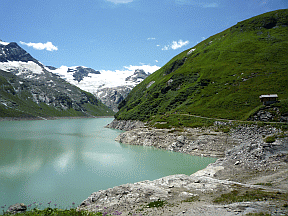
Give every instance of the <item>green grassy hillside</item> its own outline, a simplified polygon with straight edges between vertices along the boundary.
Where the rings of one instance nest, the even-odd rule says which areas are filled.
[[[146,121],[167,121],[176,124],[187,121],[188,127],[191,120],[186,114],[216,118],[245,120],[262,106],[258,96],[265,94],[278,94],[280,102],[278,105],[283,112],[287,112],[288,101],[288,9],[279,10],[263,14],[238,23],[230,28],[213,36],[176,56],[160,69],[151,75],[133,89],[126,99],[119,106],[119,112],[114,116],[118,119],[130,119]]]

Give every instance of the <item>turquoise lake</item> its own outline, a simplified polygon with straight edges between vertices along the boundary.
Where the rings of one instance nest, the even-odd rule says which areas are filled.
[[[205,168],[209,164],[215,162],[215,158],[200,157],[187,155],[179,153],[160,150],[149,147],[127,145],[118,143],[113,140],[123,131],[103,128],[114,119],[112,118],[49,120],[37,121],[0,121],[0,206],[8,206],[19,202],[28,205],[34,203],[43,203],[42,206],[47,207],[47,203],[51,201],[51,207],[55,204],[61,208],[69,208],[74,201],[78,205],[92,193],[101,190],[127,183],[132,183],[145,180],[152,180],[174,174],[185,174],[190,175],[198,170]]]

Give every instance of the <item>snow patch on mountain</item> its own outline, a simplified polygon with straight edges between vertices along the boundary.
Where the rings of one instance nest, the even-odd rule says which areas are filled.
[[[43,72],[43,68],[34,62],[32,61],[25,62],[19,61],[9,61],[7,62],[0,62],[0,69],[7,72],[12,72],[17,75],[22,75],[27,73],[42,74]]]
[[[74,78],[73,73],[68,71],[74,71],[78,66],[69,67],[65,66],[61,66],[61,67],[54,70],[46,69],[53,73],[58,75],[65,80],[70,83],[77,86],[82,89],[89,92],[94,93],[98,92],[99,89],[108,88],[113,88],[121,86],[125,86],[133,88],[139,83],[146,77],[142,78],[140,77],[137,79],[132,79],[133,76],[136,77],[135,72],[138,70],[129,70],[129,69],[134,67],[127,68],[128,70],[119,70],[114,71],[108,70],[100,70],[100,74],[90,73],[86,76],[79,82]],[[158,67],[151,66],[150,71],[145,72],[152,73],[160,68]],[[126,78],[131,77],[131,80]],[[86,68],[86,67],[80,66]],[[141,66],[138,67],[141,68]]]
[[[0,44],[5,46],[9,44],[8,42],[4,42],[0,40]]]
[[[101,101],[115,112],[118,111],[117,107],[119,103],[123,100],[134,87],[141,82],[150,74],[154,72],[161,67],[155,66],[144,65],[140,66],[130,66],[128,67],[124,67],[124,70],[118,70],[114,71],[108,70],[104,70],[96,71],[90,68],[82,66],[74,66],[72,67],[62,66],[56,69],[52,67],[46,67],[47,70],[59,76],[68,82],[80,88],[93,94],[101,100]],[[75,73],[82,76],[80,78],[76,79]]]

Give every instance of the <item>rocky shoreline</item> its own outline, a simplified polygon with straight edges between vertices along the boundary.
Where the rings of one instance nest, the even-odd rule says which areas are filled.
[[[265,212],[275,215],[287,215],[288,184],[288,136],[276,128],[266,127],[259,127],[254,125],[233,127],[228,134],[212,128],[162,129],[149,128],[142,122],[114,120],[108,127],[127,131],[118,136],[116,140],[124,144],[151,146],[162,149],[180,152],[192,155],[211,156],[219,158],[216,162],[189,176],[181,174],[168,176],[152,181],[146,181],[123,185],[93,193],[85,200],[81,204],[77,209],[106,213],[112,215],[119,214],[126,215],[242,215],[250,213]],[[248,194],[253,191],[264,191],[268,193],[284,196],[277,199],[268,198],[243,202],[221,203],[215,203],[215,199],[219,198],[222,194],[229,194],[236,190]],[[267,143],[265,137],[276,136],[275,142]],[[152,204],[160,204],[164,206],[153,207]]]

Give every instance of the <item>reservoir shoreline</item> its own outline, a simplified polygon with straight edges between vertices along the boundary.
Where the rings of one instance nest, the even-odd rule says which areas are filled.
[[[144,123],[137,121],[121,121],[115,120],[105,127],[126,130],[116,138],[117,142],[133,145],[151,146],[170,151],[175,151],[192,155],[210,156],[219,158],[215,163],[209,164],[206,168],[191,175],[172,175],[151,181],[145,181],[122,185],[92,193],[77,209],[95,212],[108,212],[121,211],[123,215],[139,214],[150,215],[233,215],[264,212],[277,215],[288,214],[287,203],[283,198],[276,199],[250,200],[239,202],[214,203],[222,195],[231,193],[236,190],[240,193],[248,194],[257,191],[263,191],[273,194],[284,194],[287,198],[288,186],[288,142],[287,133],[273,127],[259,127],[255,125],[244,125],[233,128],[227,133],[217,131],[213,128],[187,128],[183,130],[167,129],[158,129],[147,127]],[[167,204],[162,207],[153,208],[148,205],[161,200]],[[266,137],[277,137],[273,143],[264,142]],[[281,132],[285,136],[278,136]]]

